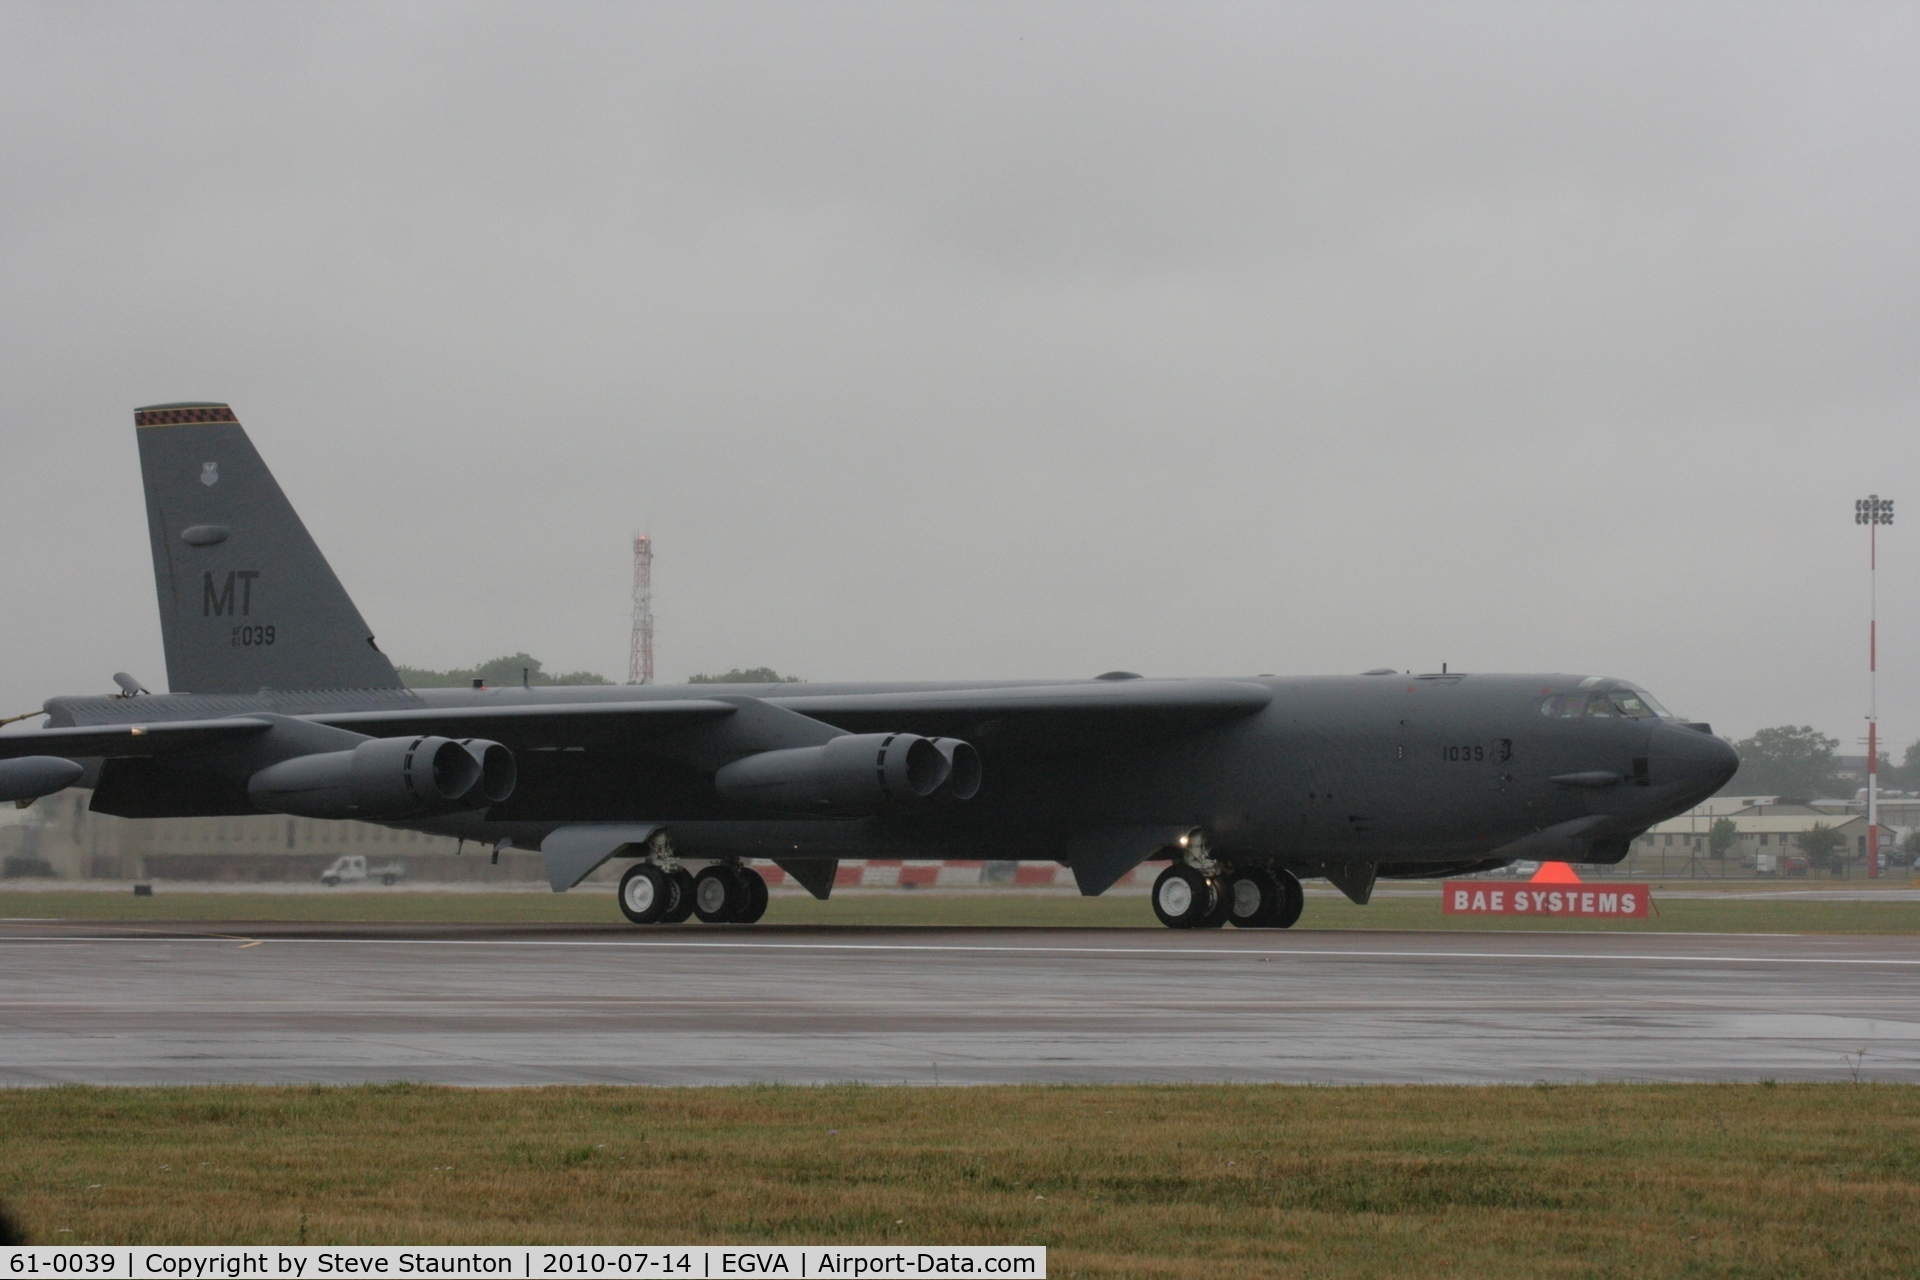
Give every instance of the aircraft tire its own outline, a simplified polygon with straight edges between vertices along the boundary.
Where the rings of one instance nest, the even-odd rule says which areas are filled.
[[[622,912],[631,923],[642,925],[659,922],[673,898],[674,889],[666,873],[653,864],[641,862],[633,865],[624,874],[619,885],[618,900]]]
[[[1198,927],[1201,921],[1214,907],[1216,898],[1209,881],[1198,872],[1180,863],[1175,863],[1162,872],[1154,884],[1151,896],[1152,907],[1156,916],[1164,926],[1177,929]]]
[[[1277,879],[1264,866],[1237,869],[1224,879],[1223,890],[1229,904],[1229,922],[1238,927],[1251,928],[1270,926],[1278,916],[1284,903],[1283,891]]]
[[[738,874],[746,889],[746,897],[741,909],[734,919],[736,924],[752,924],[758,922],[765,912],[769,901],[769,892],[764,878],[752,868],[741,867]]]
[[[667,875],[674,894],[659,919],[661,923],[672,924],[684,923],[694,912],[695,901],[693,876],[683,868],[677,868]]]
[[[1300,919],[1304,906],[1304,892],[1299,880],[1293,873],[1284,868],[1276,868],[1273,873],[1281,891],[1281,897],[1278,909],[1274,917],[1267,922],[1270,927],[1290,928]]]
[[[716,863],[703,869],[693,880],[693,912],[704,923],[729,923],[734,921],[746,904],[748,891],[738,868]]]
[[[1209,910],[1191,927],[1213,929],[1224,927],[1231,915],[1232,901],[1224,878],[1209,878],[1206,882],[1212,894]]]

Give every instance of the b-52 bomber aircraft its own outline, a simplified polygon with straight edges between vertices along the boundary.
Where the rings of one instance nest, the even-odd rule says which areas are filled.
[[[1040,860],[1069,866],[1082,893],[1097,896],[1143,862],[1166,859],[1150,901],[1168,927],[1290,927],[1302,912],[1301,877],[1322,876],[1363,904],[1379,878],[1432,878],[1496,868],[1517,858],[1616,863],[1639,832],[1713,794],[1737,769],[1737,754],[1705,724],[1681,722],[1635,684],[1597,676],[1371,673],[1329,678],[1147,679],[1123,671],[1074,681],[406,689],[227,404],[181,403],[138,409],[136,420],[170,693],[153,695],[122,673],[119,695],[54,697],[44,704],[45,727],[0,735],[0,799],[28,800],[74,785],[92,787],[92,810],[133,818],[273,813],[371,822],[541,852],[552,889],[565,892],[609,859],[627,859],[617,901],[633,923],[754,922],[766,907],[767,885],[749,863],[768,859],[824,900],[840,858]]]

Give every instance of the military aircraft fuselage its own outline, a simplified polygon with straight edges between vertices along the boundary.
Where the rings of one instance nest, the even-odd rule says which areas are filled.
[[[1485,858],[1537,832],[1585,819],[1588,843],[1604,851],[1714,792],[1734,767],[1733,751],[1704,729],[1652,712],[1651,700],[1623,682],[1565,675],[1381,674],[1351,677],[1246,678],[1232,683],[1266,691],[1265,706],[1228,722],[1188,727],[1175,718],[1145,734],[1112,735],[1097,721],[1053,726],[1038,734],[962,708],[950,714],[869,712],[853,705],[874,697],[1023,687],[1001,683],[717,685],[345,691],[54,699],[48,727],[271,714],[331,718],[359,710],[550,707],[559,712],[550,738],[519,749],[519,782],[511,798],[487,812],[396,824],[490,839],[531,839],[566,822],[669,821],[685,849],[731,845],[737,827],[784,816],[774,841],[793,853],[1056,858],[1067,835],[1091,827],[1192,827],[1226,857],[1308,865],[1327,863],[1443,864]],[[985,782],[969,803],[850,822],[729,807],[679,736],[628,743],[564,712],[602,704],[746,698],[795,707],[837,728],[864,732],[875,717],[892,728],[964,737],[982,753]],[[133,762],[110,762],[95,807],[132,816],[256,810],[238,786],[181,788],[183,759],[158,774]]]

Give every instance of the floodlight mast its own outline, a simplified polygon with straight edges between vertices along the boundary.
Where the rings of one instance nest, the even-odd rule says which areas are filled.
[[[632,617],[628,684],[654,684],[654,620],[651,605],[651,570],[652,552],[650,536],[643,534],[633,538],[633,556]]]
[[[1865,499],[1855,501],[1855,522],[1869,527],[1870,541],[1869,714],[1868,719],[1867,789],[1868,843],[1867,874],[1869,878],[1878,878],[1880,865],[1879,830],[1877,811],[1877,531],[1879,525],[1892,525],[1894,517],[1894,500],[1872,495]]]

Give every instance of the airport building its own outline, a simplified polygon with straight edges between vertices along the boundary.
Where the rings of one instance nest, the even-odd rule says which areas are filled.
[[[1866,857],[1870,832],[1863,805],[1848,801],[1819,801],[1804,803],[1772,797],[1716,797],[1687,813],[1656,825],[1633,843],[1632,857],[1708,857],[1710,829],[1722,818],[1733,823],[1738,836],[1726,856],[1746,869],[1768,871],[1780,867],[1769,859],[1800,852],[1799,838],[1816,825],[1823,825],[1843,836],[1842,857],[1855,864]],[[1920,798],[1900,797],[1881,801],[1879,817],[1881,857],[1894,865],[1906,865],[1909,859],[1897,849],[1907,830],[1920,823]]]

